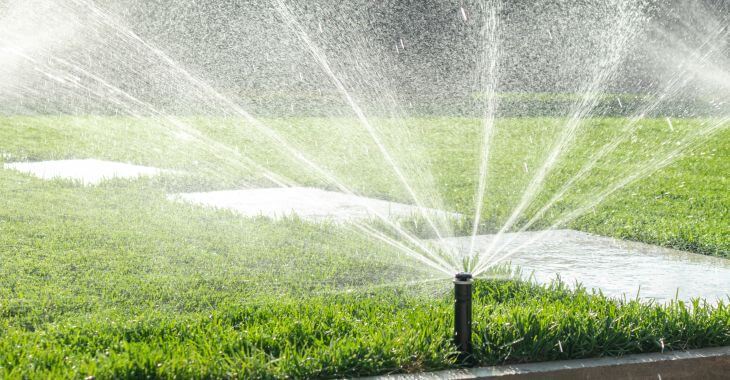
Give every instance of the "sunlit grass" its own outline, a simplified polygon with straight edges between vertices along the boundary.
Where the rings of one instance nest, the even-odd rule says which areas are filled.
[[[170,312],[152,305],[131,309],[111,307],[95,313],[81,312],[52,323],[24,325],[30,316],[4,315],[3,338],[0,342],[0,373],[5,377],[81,377],[92,374],[100,378],[179,377],[217,377],[242,378],[355,376],[391,372],[431,370],[457,366],[450,341],[452,301],[448,294],[441,293],[427,297],[386,290],[346,295],[310,296],[303,303],[301,299],[261,296],[251,302],[232,300],[186,312]],[[580,290],[572,292],[559,283],[546,287],[510,282],[487,282],[476,282],[474,311],[475,360],[482,365],[614,355],[730,344],[730,310],[723,302],[714,308],[698,302],[690,306],[677,302],[665,307],[630,301],[615,301]]]
[[[206,145],[186,138],[160,121],[111,117],[0,117],[0,157],[5,161],[94,157],[173,169],[182,173],[134,181],[111,181],[94,188],[63,181],[44,181],[5,169],[0,174],[0,377],[81,377],[93,374],[98,378],[181,377],[332,377],[445,368],[455,366],[450,341],[452,307],[448,281],[429,271],[394,250],[335,224],[313,224],[293,218],[277,221],[235,215],[167,201],[167,192],[272,185],[256,171],[238,162],[213,142],[221,142],[303,185],[329,187],[236,119],[185,118],[185,122],[212,139]],[[658,306],[610,299],[557,285],[541,287],[523,283],[487,281],[476,284],[475,324],[476,356],[479,365],[611,355],[730,344],[730,311],[726,303]],[[568,226],[582,230],[723,256],[730,252],[729,213],[730,134],[725,131],[665,169],[614,194],[607,201]],[[422,149],[413,153],[419,161],[403,166],[409,175],[428,167],[433,177],[414,179],[415,189],[441,194],[444,207],[470,215],[473,211],[479,121],[470,119],[409,119],[400,124],[378,123],[389,146],[402,161],[409,153],[395,145],[409,133]],[[346,139],[358,124],[346,119],[278,119],[265,122],[359,193],[402,201],[410,200],[366,136]],[[562,119],[539,118],[502,120],[497,131],[481,232],[494,232],[508,216],[562,124]],[[635,136],[604,161],[534,227],[539,229],[585,200],[596,190],[669,150],[668,145],[701,123],[697,120],[675,120],[672,132],[662,120],[644,121]],[[584,163],[597,146],[615,137],[624,119],[591,119],[548,180],[526,217]],[[453,226],[456,233],[470,232],[469,223]],[[430,232],[420,223],[412,229],[427,237]]]
[[[198,118],[182,119],[186,125],[211,140],[181,138],[181,130],[160,120],[117,117],[16,117],[0,119],[0,152],[4,161],[93,157],[181,170],[184,174],[159,180],[154,186],[170,191],[189,191],[237,188],[244,186],[273,186],[261,173],[224,149],[232,149],[301,185],[336,188],[317,176],[300,161],[238,119]],[[718,256],[730,256],[730,234],[727,229],[730,210],[729,178],[730,164],[730,130],[725,130],[704,142],[669,166],[618,191],[581,217],[563,226],[610,236],[642,241]],[[705,119],[674,119],[670,128],[665,118],[641,120],[626,133],[620,130],[629,122],[624,118],[587,119],[574,141],[550,173],[536,199],[518,221],[516,228],[525,222],[606,143],[623,136],[626,140],[613,152],[598,162],[583,180],[577,182],[531,229],[544,228],[612,184],[670,152],[689,133],[704,126]],[[440,206],[466,214],[465,222],[455,226],[456,233],[470,233],[477,177],[480,122],[475,119],[453,118],[414,118],[397,121],[380,120],[375,123],[389,150],[400,163],[412,186],[427,205]],[[295,148],[333,174],[352,190],[366,195],[413,203],[370,138],[353,119],[290,118],[263,120]],[[519,200],[565,121],[558,118],[516,118],[499,120],[494,141],[480,232],[494,232],[500,228]],[[425,236],[432,233],[421,224],[413,228]]]

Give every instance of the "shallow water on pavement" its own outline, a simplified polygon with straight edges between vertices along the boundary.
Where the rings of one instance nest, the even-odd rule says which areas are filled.
[[[94,159],[73,159],[69,160],[40,161],[36,162],[20,162],[6,163],[3,165],[5,169],[11,169],[33,175],[39,178],[48,180],[53,179],[64,179],[76,181],[86,185],[93,185],[98,184],[103,181],[115,178],[125,178],[130,179],[145,176],[152,176],[161,174],[163,170],[153,167],[141,166],[118,162],[106,161]]]
[[[572,285],[577,281],[589,289],[599,289],[608,296],[634,298],[638,295],[643,299],[653,299],[660,302],[665,302],[677,297],[682,300],[688,300],[694,297],[701,297],[713,302],[721,299],[727,302],[730,295],[730,260],[660,247],[646,244],[599,236],[572,230],[555,230],[547,233],[535,242],[526,246],[506,260],[521,268],[524,279],[531,277],[539,283],[546,283],[560,276],[563,281]],[[505,234],[501,244],[513,238],[507,249],[515,248],[533,238],[540,232],[527,232],[515,234]],[[470,237],[447,238],[447,244],[462,249],[468,249]],[[493,235],[482,235],[477,237],[476,246],[486,248],[494,237]]]

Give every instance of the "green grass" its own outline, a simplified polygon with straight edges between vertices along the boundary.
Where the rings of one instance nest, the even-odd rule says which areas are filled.
[[[9,170],[0,170],[0,377],[81,377],[92,374],[99,378],[184,377],[326,377],[447,368],[455,365],[449,342],[451,306],[447,280],[408,286],[383,287],[389,282],[434,278],[433,274],[397,252],[340,226],[289,219],[242,218],[229,212],[208,210],[167,201],[165,195],[173,191],[233,188],[270,182],[226,149],[233,148],[303,185],[333,187],[305,170],[249,126],[235,119],[190,118],[183,121],[220,144],[180,139],[168,123],[117,117],[6,117],[0,119],[0,157],[5,161],[91,157],[132,162],[185,171],[163,177],[136,181],[111,181],[93,188],[62,181],[43,181]],[[482,365],[632,353],[681,348],[730,345],[730,311],[726,303],[715,307],[677,303],[664,307],[569,291],[558,285],[547,288],[512,282],[482,282],[477,285],[475,312],[476,359]],[[720,256],[730,257],[730,185],[730,131],[725,131],[663,170],[616,193],[568,227]],[[469,214],[473,211],[479,121],[470,119],[435,118],[374,122],[417,190],[430,202]],[[265,122],[359,193],[403,201],[410,199],[366,135],[351,119],[272,119]],[[497,128],[481,232],[495,231],[505,221],[564,121],[562,119],[503,119]],[[604,160],[534,227],[543,227],[644,163],[669,151],[675,141],[699,126],[702,120],[673,120],[674,132],[661,120],[646,120],[635,129],[633,138]],[[595,151],[595,147],[617,135],[625,119],[594,119],[587,122],[526,215],[535,210]],[[456,234],[471,230],[469,223],[453,226]],[[418,152],[394,148],[419,145]],[[428,236],[421,223],[411,228]]]
[[[730,130],[725,129],[671,165],[615,193],[587,214],[565,226],[604,235],[641,241],[718,256],[730,257],[730,174]],[[260,173],[243,164],[241,159],[217,146],[205,145],[196,140],[181,140],[176,137],[177,130],[164,121],[109,117],[16,117],[0,119],[0,151],[9,161],[91,157],[132,162],[182,170],[189,174],[164,179],[150,186],[158,190],[177,191],[236,188],[246,184],[270,184]],[[479,121],[474,119],[440,118],[414,119],[396,123],[379,119],[374,123],[414,188],[425,202],[472,216],[478,169]],[[350,188],[366,195],[408,202],[413,202],[369,137],[356,121],[348,119],[299,118],[264,120],[295,147],[336,175]],[[543,161],[548,149],[565,121],[557,118],[501,119],[495,134],[481,232],[493,232],[499,229],[521,197],[528,182]],[[675,143],[706,121],[698,119],[674,119],[671,131],[665,119],[646,119],[631,129],[632,135],[611,154],[599,162],[584,180],[578,182],[533,228],[538,229],[549,225],[564,212],[572,210],[592,198],[594,194],[675,148]],[[318,178],[278,146],[241,121],[234,119],[191,118],[184,121],[208,137],[304,185],[336,188]],[[517,225],[525,221],[605,143],[622,134],[620,130],[627,119],[589,119],[568,150],[545,181],[544,189]],[[468,223],[456,227],[456,233],[468,233],[472,227]]]
[[[441,369],[456,366],[450,340],[452,304],[449,295],[439,294],[427,297],[380,290],[364,294],[317,296],[302,299],[268,297],[252,302],[228,302],[184,313],[173,313],[153,307],[136,309],[111,308],[99,313],[81,315],[36,327],[21,326],[23,318],[4,315],[0,355],[3,377],[82,377],[93,374],[98,378],[191,378],[289,378],[355,376],[379,373]],[[487,282],[479,280],[475,290],[475,359],[480,364],[514,363],[682,349],[730,344],[730,309],[724,303],[712,308],[699,302],[689,306],[679,302],[664,307],[631,301],[616,301],[580,290],[573,292],[558,283],[546,288],[512,282]]]

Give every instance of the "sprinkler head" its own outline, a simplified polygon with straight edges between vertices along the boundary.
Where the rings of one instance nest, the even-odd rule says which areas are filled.
[[[461,272],[455,275],[454,284],[454,341],[455,347],[458,353],[458,360],[464,364],[468,364],[471,360],[472,348],[471,340],[472,330],[472,273]]]

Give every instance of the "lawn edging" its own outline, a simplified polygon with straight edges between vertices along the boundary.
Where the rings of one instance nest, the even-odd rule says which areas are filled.
[[[598,379],[607,378],[658,379],[666,378],[677,379],[726,379],[730,371],[730,346],[681,351],[670,351],[663,353],[633,354],[620,357],[608,357],[496,366],[409,374],[391,375],[365,378],[383,380],[474,379]]]

